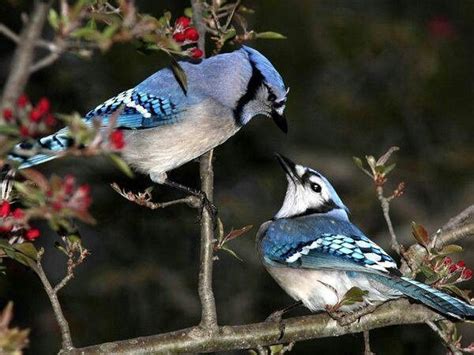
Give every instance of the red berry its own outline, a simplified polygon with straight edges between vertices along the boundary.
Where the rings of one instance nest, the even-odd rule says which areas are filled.
[[[25,234],[25,239],[32,241],[36,239],[40,236],[40,231],[38,229],[34,228],[27,230]]]
[[[12,212],[12,216],[16,219],[19,220],[24,218],[24,214],[25,215],[23,210],[19,208],[17,208]]]
[[[461,262],[460,260],[457,264],[456,262],[456,265],[458,269],[465,267],[465,262],[461,260]]]
[[[17,105],[21,108],[25,107],[29,102],[28,96],[24,94],[20,96],[17,101]]]
[[[173,38],[176,42],[180,43],[185,41],[186,39],[185,34],[182,32],[178,32],[174,34],[173,33]]]
[[[191,28],[187,28],[184,32],[184,35],[187,40],[194,42],[198,40],[199,38],[199,34],[197,30],[193,27],[189,27]]]
[[[464,280],[468,280],[472,278],[473,274],[473,271],[471,269],[467,268],[465,269],[464,269],[462,273],[462,277]]]
[[[121,149],[125,146],[125,142],[123,134],[123,131],[119,130],[114,130],[110,135],[110,142],[113,148],[116,149],[120,150]]]
[[[52,114],[48,114],[46,117],[45,121],[44,119],[45,124],[49,127],[51,127],[55,125],[56,125],[57,121],[56,120]]]
[[[13,227],[11,224],[7,224],[9,225],[0,225],[0,233],[7,233],[11,231]]]
[[[9,202],[7,201],[3,201],[0,205],[0,217],[4,218],[8,216],[10,212],[11,208],[11,206]]]
[[[38,110],[37,109],[33,109],[30,113],[29,117],[31,122],[35,122],[36,123],[40,121],[42,117],[42,113]]]
[[[201,58],[203,55],[204,54],[202,50],[196,47],[191,49],[191,56],[196,59]]]
[[[7,108],[3,110],[3,117],[6,121],[10,121],[13,117],[13,112],[12,110]]]
[[[452,273],[456,272],[457,271],[457,267],[456,264],[452,264],[449,268],[449,272]]]
[[[84,184],[82,185],[78,188],[78,190],[79,192],[84,195],[88,195],[90,193],[90,189],[91,190],[89,185],[88,184]]]
[[[52,206],[53,210],[57,212],[61,210],[63,207],[62,203],[59,201],[54,201],[52,204]]]
[[[36,111],[37,110],[42,114],[49,112],[50,108],[50,103],[48,99],[43,97],[43,98],[39,99],[41,100],[37,103],[36,107]]]
[[[24,125],[21,125],[20,128],[20,135],[23,137],[28,137],[30,136],[30,132],[28,127]]]
[[[449,257],[445,257],[443,261],[443,264],[447,266],[451,265],[452,263],[452,259]]]
[[[182,17],[177,18],[176,22],[175,20],[175,25],[176,27],[180,27],[184,29],[185,28],[189,27],[190,23],[191,23],[191,19],[190,18],[185,16],[180,16]]]
[[[63,185],[65,193],[68,195],[72,193],[74,187],[75,181],[75,177],[72,175],[66,175],[63,181]]]

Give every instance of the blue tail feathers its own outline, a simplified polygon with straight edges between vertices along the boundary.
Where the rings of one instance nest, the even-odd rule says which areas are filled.
[[[389,287],[397,290],[409,297],[426,305],[444,315],[459,319],[474,319],[474,306],[467,303],[459,299],[432,287],[417,281],[405,277],[389,276],[378,274],[373,274],[370,276],[383,284]]]
[[[17,144],[9,155],[10,160],[19,162],[20,164],[18,168],[21,169],[32,167],[56,158],[55,152],[59,152],[66,149],[71,146],[72,141],[68,134],[68,129],[64,128],[49,136],[41,138],[36,143],[24,142]],[[42,153],[49,150],[51,154]]]

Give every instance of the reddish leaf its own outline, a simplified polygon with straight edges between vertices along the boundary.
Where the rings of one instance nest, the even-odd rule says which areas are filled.
[[[418,243],[426,248],[429,244],[430,240],[429,234],[423,226],[418,224],[414,222],[412,222],[412,233]]]

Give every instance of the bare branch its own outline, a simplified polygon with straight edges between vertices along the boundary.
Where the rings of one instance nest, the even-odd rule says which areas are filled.
[[[18,45],[15,51],[12,61],[10,73],[6,81],[3,91],[1,103],[2,107],[8,106],[12,107],[14,102],[23,92],[31,72],[26,68],[30,68],[34,55],[34,50],[37,42],[41,34],[51,2],[35,1],[34,9],[28,23],[22,32],[18,41]]]
[[[342,327],[326,314],[322,314],[285,319],[280,322],[266,322],[235,326],[224,326],[218,327],[215,333],[202,332],[202,328],[194,327],[169,333],[96,345],[64,352],[66,354],[87,354],[104,352],[129,354],[140,353],[212,352],[242,349],[250,349],[277,344],[284,344],[304,340],[344,335],[393,325],[425,323],[427,321],[436,321],[442,319],[440,315],[421,305],[411,304],[406,298],[385,303],[374,312],[361,318],[358,322]],[[283,326],[284,334],[281,338],[281,326]],[[405,312],[400,312],[401,308]]]
[[[151,201],[152,197],[149,191],[145,190],[144,192],[134,193],[130,191],[126,191],[120,187],[117,183],[112,183],[111,186],[116,192],[126,199],[137,204],[148,208],[153,210],[156,209],[165,208],[174,205],[183,203],[193,208],[201,208],[201,201],[196,196],[190,195],[184,198],[171,201],[165,202],[160,203]]]
[[[217,318],[215,302],[212,286],[213,258],[214,228],[213,217],[208,208],[203,207],[201,218],[201,239],[200,262],[199,280],[198,291],[201,303],[201,318],[200,327],[210,334],[214,333],[217,328]],[[201,190],[206,196],[210,203],[213,199],[214,175],[212,163],[213,155],[212,150],[201,156],[200,163]],[[202,0],[192,0],[191,3],[193,11],[193,21],[195,26],[199,33],[198,47],[205,53],[206,26],[203,20],[203,12],[204,6]]]
[[[11,30],[6,26],[4,24],[0,23],[0,33],[12,41],[19,44],[20,38],[16,33]]]
[[[41,262],[41,258],[44,251],[42,249],[38,254],[38,259],[36,263],[31,265],[30,266],[40,279],[51,303],[54,313],[57,322],[60,328],[62,339],[62,350],[71,350],[75,347],[73,347],[69,325],[64,315],[59,301],[56,292],[53,288],[46,275],[42,266]]]

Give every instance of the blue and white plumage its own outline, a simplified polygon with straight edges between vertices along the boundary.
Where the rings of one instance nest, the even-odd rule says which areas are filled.
[[[342,311],[348,312],[364,305],[406,296],[422,303],[445,315],[456,318],[474,318],[474,307],[456,298],[422,283],[402,276],[394,260],[382,249],[368,238],[355,225],[350,222],[347,209],[327,179],[315,170],[296,164],[282,156],[277,156],[286,173],[288,187],[283,205],[274,218],[261,226],[257,236],[257,247],[262,260],[268,271],[289,295],[313,311],[323,310],[338,303],[350,288],[355,287],[368,291],[363,303],[340,307]]]
[[[273,118],[276,124],[283,130],[287,130],[284,112],[286,102],[287,90],[280,75],[268,60],[256,50],[245,46],[238,50],[206,59],[198,63],[182,62],[180,64],[186,74],[188,86],[185,93],[170,68],[160,70],[132,89],[123,92],[101,104],[87,114],[84,119],[86,123],[91,124],[94,117],[100,118],[103,126],[107,126],[111,114],[120,108],[123,110],[117,118],[116,126],[124,130],[125,146],[122,152],[125,160],[134,168],[149,175],[155,182],[162,183],[166,181],[166,172],[185,164],[224,142],[238,131],[255,116],[260,114]],[[71,143],[67,129],[63,129],[55,134],[41,139],[35,144],[27,143],[19,144],[12,152],[10,158],[21,162],[20,168],[27,168],[55,158],[54,154],[37,154],[42,150],[49,150],[53,153],[66,149]]]

